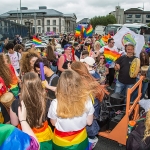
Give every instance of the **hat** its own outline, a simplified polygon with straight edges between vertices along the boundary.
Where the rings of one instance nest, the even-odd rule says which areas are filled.
[[[72,48],[72,45],[71,44],[68,44],[64,45],[64,50],[68,48],[68,47]]]
[[[87,56],[89,57],[84,58],[86,59],[82,59],[79,61],[84,62],[90,66],[94,66],[95,62],[95,60],[91,57]]]

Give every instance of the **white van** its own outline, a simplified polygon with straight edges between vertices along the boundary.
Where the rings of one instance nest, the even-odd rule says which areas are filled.
[[[102,35],[106,33],[104,32],[105,26],[99,25],[98,24],[95,28],[95,34],[99,34]]]

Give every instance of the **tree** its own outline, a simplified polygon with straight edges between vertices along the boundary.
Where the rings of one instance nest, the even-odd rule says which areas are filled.
[[[150,23],[148,25],[150,28]]]
[[[115,16],[111,15],[106,15],[108,16],[96,16],[90,19],[90,24],[93,26],[94,30],[97,25],[102,25],[107,26],[109,24],[115,24],[117,22]]]

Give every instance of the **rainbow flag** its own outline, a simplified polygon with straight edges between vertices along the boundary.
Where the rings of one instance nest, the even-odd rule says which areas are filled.
[[[76,27],[75,34],[76,37],[81,36],[82,28],[82,27],[83,26],[79,25]]]
[[[33,37],[33,44],[37,45],[41,45],[42,41],[36,37]]]
[[[111,38],[111,35],[109,33],[108,35],[104,35],[101,39],[106,43],[107,43],[109,38]]]
[[[105,44],[103,40],[101,38],[100,41],[99,40],[101,47],[105,46]]]
[[[19,89],[18,84],[12,85],[14,84],[10,84],[10,90],[13,94],[16,98],[17,97],[19,93]]]
[[[104,48],[104,55],[106,59],[107,64],[109,64],[110,66],[111,63],[116,61],[121,55],[122,54],[120,54],[114,50],[115,51],[112,51],[106,48]]]
[[[35,150],[39,150],[39,146],[35,139],[27,134],[21,131],[15,127],[11,125],[5,124],[0,124],[0,150],[28,150],[30,149]]]
[[[90,145],[88,141],[87,134],[85,127],[84,129],[77,131],[68,132],[64,132],[58,131],[56,128],[54,131],[54,136],[52,142],[53,140],[53,148],[56,150],[66,150],[64,149],[69,150],[69,149],[72,150],[92,150],[92,148],[91,143]]]
[[[92,36],[93,34],[93,29],[92,25],[89,25],[86,29],[86,34],[87,38],[88,36]]]
[[[40,145],[40,150],[45,150],[45,149],[49,150],[53,150],[52,147],[52,143],[53,133],[51,129],[48,125],[48,123],[46,120],[43,124],[43,127],[39,128],[32,128],[32,129],[34,133],[37,138]],[[21,125],[19,123],[18,128],[21,129]]]

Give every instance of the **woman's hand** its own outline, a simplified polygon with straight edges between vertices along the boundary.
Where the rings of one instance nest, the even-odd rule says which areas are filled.
[[[18,112],[19,121],[26,120],[26,118],[27,114],[25,105],[23,101],[21,101],[21,108],[19,105]]]

